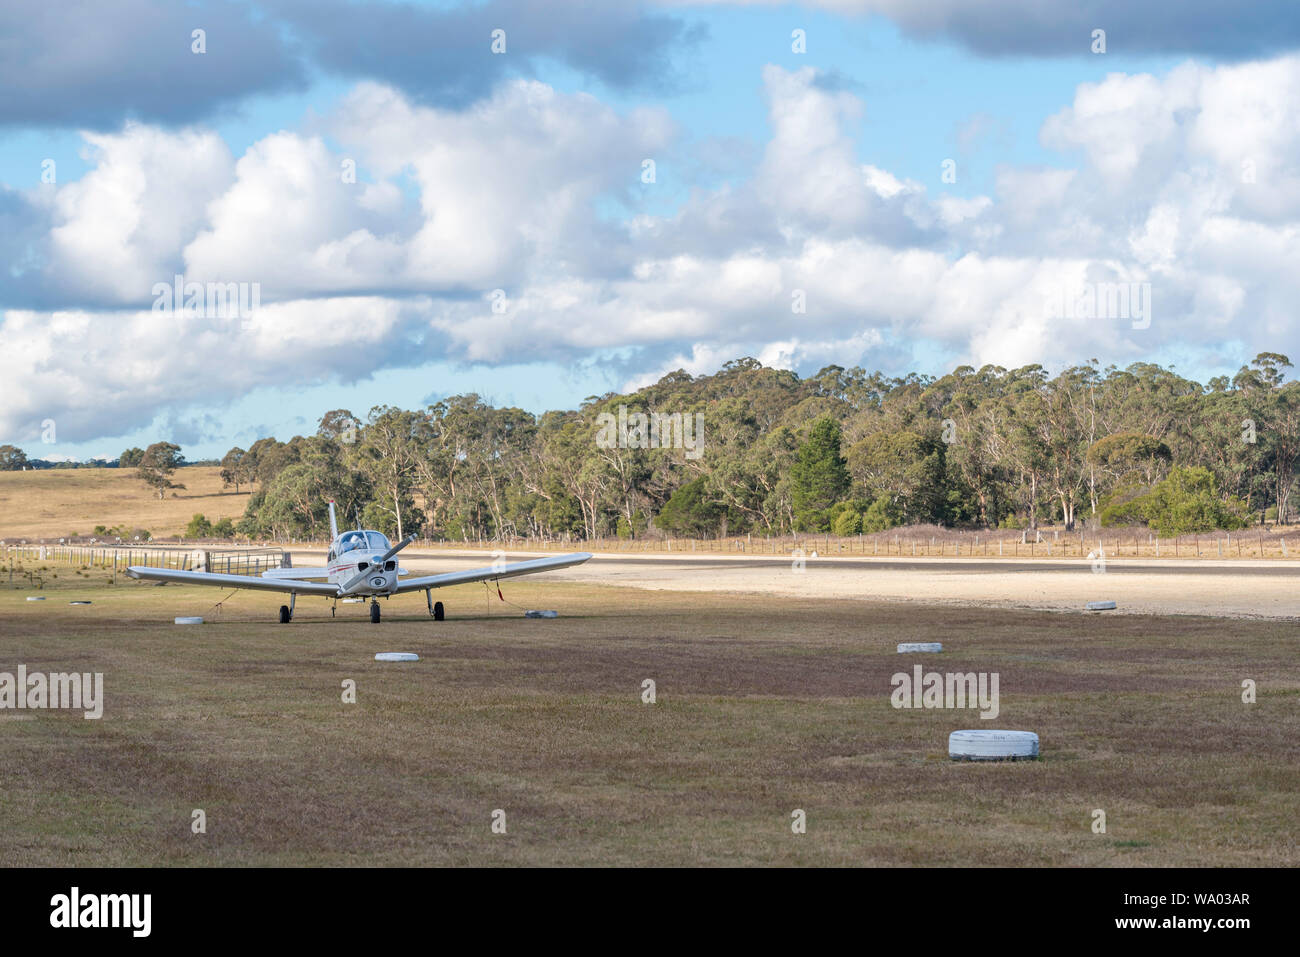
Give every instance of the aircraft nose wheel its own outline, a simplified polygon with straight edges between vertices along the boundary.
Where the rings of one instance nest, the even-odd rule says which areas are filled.
[[[379,604],[376,602],[372,602],[370,606],[370,621],[373,623],[380,623],[381,619],[381,612]]]

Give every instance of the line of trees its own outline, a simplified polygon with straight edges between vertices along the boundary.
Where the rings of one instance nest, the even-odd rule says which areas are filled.
[[[329,498],[338,501],[343,518],[399,536],[413,532],[449,540],[731,535],[877,531],[902,524],[1034,528],[1041,523],[1150,525],[1164,533],[1238,527],[1268,512],[1282,523],[1292,517],[1300,443],[1300,383],[1285,380],[1288,357],[1265,352],[1236,374],[1201,385],[1151,363],[1101,369],[1095,359],[1051,376],[1038,364],[1016,369],[962,366],[939,378],[910,374],[899,379],[831,365],[808,379],[746,358],[727,363],[717,374],[694,377],[680,370],[631,395],[590,396],[577,410],[532,413],[487,405],[476,394],[455,396],[418,411],[379,405],[362,420],[345,409],[327,412],[314,435],[232,449],[221,461],[224,482],[253,490],[238,531],[253,538],[324,536]],[[703,454],[693,455],[633,433],[630,441],[597,441],[599,416],[622,405],[633,411],[704,416]]]
[[[135,447],[126,450],[115,460],[91,459],[85,461],[67,460],[52,461],[40,458],[29,458],[23,449],[11,444],[2,444],[0,448],[0,471],[9,471],[58,469],[139,468],[148,450]],[[215,460],[204,460],[189,462],[179,459],[176,463],[180,466],[191,465],[217,465]]]

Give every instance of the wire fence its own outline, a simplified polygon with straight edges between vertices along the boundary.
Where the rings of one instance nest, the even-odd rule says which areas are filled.
[[[1252,530],[1160,537],[1148,531],[1085,531],[1041,530],[1036,534],[942,530],[895,529],[888,532],[851,536],[811,535],[772,537],[745,536],[705,539],[602,539],[582,541],[558,541],[519,539],[496,542],[428,542],[415,545],[427,549],[501,549],[513,551],[553,551],[561,549],[608,553],[776,555],[781,556],[851,556],[919,558],[980,558],[1061,559],[1137,558],[1280,559],[1300,558],[1300,528],[1277,531]]]
[[[169,569],[243,575],[259,575],[267,569],[283,567],[289,558],[281,547],[227,548],[216,550],[210,548],[156,545],[27,545],[5,545],[1,551],[6,567],[51,564],[59,564],[102,569],[123,570],[131,566],[143,566]]]

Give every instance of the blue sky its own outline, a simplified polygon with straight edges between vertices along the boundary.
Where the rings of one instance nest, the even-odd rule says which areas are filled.
[[[1300,101],[1296,13],[1271,2],[1218,12],[1213,4],[1095,4],[1088,19],[1064,3],[1057,19],[1030,16],[1030,0],[993,0],[978,18],[951,0],[795,5],[472,4],[200,3],[181,8],[131,0],[110,24],[88,7],[79,22],[106,52],[77,59],[80,75],[40,71],[80,45],[52,27],[22,1],[0,19],[0,37],[40,57],[0,77],[19,92],[0,119],[1,328],[11,346],[0,370],[23,389],[0,420],[0,438],[37,456],[87,458],[162,439],[178,440],[190,458],[212,457],[262,436],[309,432],[327,409],[420,404],[463,391],[537,412],[651,381],[677,366],[702,375],[743,354],[809,374],[828,363],[940,374],[956,363],[1166,362],[1203,381],[1296,339],[1289,259],[1300,208],[1294,130],[1276,130],[1278,110]],[[1150,330],[1093,321],[1066,329],[1040,315],[1045,290],[1099,281],[1150,282],[1155,306]],[[193,280],[258,283],[263,301],[256,333],[232,334],[225,316],[158,316],[150,288],[180,271]],[[359,183],[340,191],[333,170],[354,159]],[[208,25],[203,58],[190,51],[190,26]],[[1090,26],[1107,26],[1107,52],[1090,53]],[[508,52],[491,54],[488,27],[507,29]],[[797,289],[808,292],[807,314],[783,306]],[[57,161],[57,183],[41,184],[43,160]],[[806,31],[807,53],[791,52],[791,30]],[[657,165],[653,184],[639,181],[643,156]],[[503,290],[510,308],[493,316],[492,290]],[[58,440],[41,444],[42,423],[53,421]],[[956,183],[941,179],[944,160],[956,162]]]

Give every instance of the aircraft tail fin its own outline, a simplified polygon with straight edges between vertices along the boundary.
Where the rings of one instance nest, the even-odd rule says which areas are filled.
[[[337,525],[335,505],[334,501],[330,499],[329,506],[331,541],[337,540],[339,534]]]

